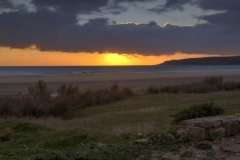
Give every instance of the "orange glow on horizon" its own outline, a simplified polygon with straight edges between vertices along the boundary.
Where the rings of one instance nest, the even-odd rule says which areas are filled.
[[[77,53],[55,52],[41,52],[34,48],[24,49],[12,49],[5,47],[0,47],[0,66],[97,66],[130,65],[154,65],[159,64],[165,61],[175,59],[192,58],[208,56],[209,55],[189,54],[185,54],[179,53],[172,55],[149,56],[145,56],[136,54],[128,54],[106,53],[102,54],[96,53]]]
[[[103,62],[103,63],[109,65],[130,65],[131,63],[131,58],[126,55],[123,55],[115,53],[106,53],[108,54],[104,54],[105,59],[104,57]]]

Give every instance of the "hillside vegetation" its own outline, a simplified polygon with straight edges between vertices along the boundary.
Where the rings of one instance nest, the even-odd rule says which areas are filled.
[[[178,60],[174,60],[166,61],[160,65],[240,65],[240,56],[234,56],[232,57],[211,57],[195,58],[191,58]]]

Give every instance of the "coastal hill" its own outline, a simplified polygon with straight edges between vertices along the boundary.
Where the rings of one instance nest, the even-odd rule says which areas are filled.
[[[232,56],[230,57],[211,57],[195,58],[191,58],[178,60],[174,60],[166,61],[159,65],[240,65],[240,56]]]

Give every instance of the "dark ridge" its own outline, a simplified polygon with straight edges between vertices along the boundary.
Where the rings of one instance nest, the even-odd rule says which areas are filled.
[[[240,56],[232,56],[230,57],[209,57],[197,58],[193,58],[178,60],[174,60],[166,61],[160,65],[240,65]]]

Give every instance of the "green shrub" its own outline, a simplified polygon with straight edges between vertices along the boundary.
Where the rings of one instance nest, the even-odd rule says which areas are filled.
[[[1,141],[9,141],[13,138],[14,134],[12,130],[9,128],[4,128],[4,129],[0,131],[0,137]]]
[[[196,104],[189,107],[190,108],[183,109],[179,111],[173,115],[174,119],[173,123],[178,124],[180,123],[180,121],[184,120],[197,118],[210,116],[214,116],[219,115],[225,112],[223,108],[213,106],[213,102],[206,102],[204,103]]]
[[[165,129],[164,128],[161,132],[154,134],[150,135],[149,138],[149,142],[151,145],[155,145],[162,149],[171,149],[169,148],[175,149],[184,146],[182,145],[187,145],[193,142],[193,139],[187,134],[180,135],[176,132],[179,130],[179,127],[174,125],[169,127]]]

